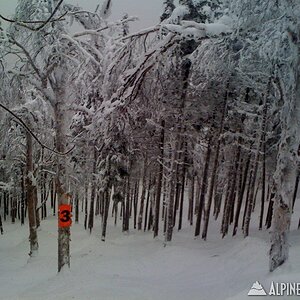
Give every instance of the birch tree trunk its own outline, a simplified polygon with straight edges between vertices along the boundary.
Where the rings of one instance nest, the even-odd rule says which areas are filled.
[[[54,114],[56,125],[55,124],[56,140],[56,150],[61,153],[65,153],[66,136],[65,131],[65,114],[63,104],[63,102],[65,95],[61,90],[58,90],[56,96],[57,102],[54,108]],[[64,266],[70,267],[70,227],[65,227],[63,228],[58,228],[58,272],[60,272]],[[68,199],[65,195],[65,190],[63,184],[66,176],[65,171],[65,160],[64,156],[57,155],[57,164],[56,183],[56,187],[58,203],[58,207],[65,204],[69,204]]]

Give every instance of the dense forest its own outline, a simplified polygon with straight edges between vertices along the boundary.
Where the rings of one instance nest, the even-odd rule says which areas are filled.
[[[157,17],[157,25],[136,32],[131,30],[131,25],[138,17],[126,14],[118,21],[110,19],[113,0],[102,1],[92,12],[62,0],[23,0],[18,3],[13,17],[0,16],[0,229],[3,236],[8,223],[29,224],[30,256],[37,257],[39,247],[38,227],[50,216],[57,216],[62,205],[72,205],[73,223],[80,223],[87,231],[95,233],[104,242],[108,237],[110,220],[122,231],[153,231],[153,237],[163,236],[165,246],[169,247],[174,231],[181,231],[184,222],[188,222],[200,243],[205,243],[210,238],[210,225],[217,222],[221,239],[227,236],[241,234],[246,238],[254,227],[262,231],[271,230],[270,257],[269,271],[273,271],[287,260],[289,252],[289,231],[299,183],[300,131],[300,4],[298,0],[197,0],[162,1],[163,10]],[[58,271],[70,263],[71,239],[69,226],[58,228]],[[254,212],[258,213],[259,219],[253,217]],[[63,217],[70,219],[69,211]]]

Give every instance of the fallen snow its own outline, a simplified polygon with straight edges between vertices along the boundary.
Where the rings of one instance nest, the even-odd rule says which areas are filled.
[[[247,295],[254,282],[259,281],[266,289],[273,280],[277,282],[292,282],[300,279],[300,234],[296,229],[299,213],[295,212],[293,220],[291,238],[290,261],[271,274],[268,271],[269,232],[256,230],[257,223],[251,228],[251,237],[243,239],[241,234],[233,239],[230,235],[222,240],[219,234],[219,223],[212,222],[209,229],[207,242],[193,239],[194,228],[186,224],[181,232],[175,231],[172,244],[163,248],[163,237],[153,240],[151,232],[138,232],[132,229],[129,234],[121,233],[120,224],[116,227],[109,224],[106,243],[100,241],[100,220],[96,219],[94,231],[91,235],[83,229],[82,221],[72,226],[71,259],[71,268],[57,275],[57,261],[56,256],[57,246],[56,217],[49,217],[43,221],[39,234],[39,242],[40,248],[38,257],[29,260],[28,229],[26,225],[4,223],[5,234],[0,237],[0,300],[76,299],[81,300],[94,299],[163,300],[168,299],[177,300],[225,300],[238,300],[249,299]],[[259,216],[253,215],[254,220]]]

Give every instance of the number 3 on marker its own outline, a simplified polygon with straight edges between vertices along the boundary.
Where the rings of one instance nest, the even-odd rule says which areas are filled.
[[[69,222],[71,218],[71,214],[69,210],[65,210],[61,211],[60,215],[64,216],[61,218],[60,219],[61,222]]]
[[[69,227],[71,226],[72,222],[72,216],[71,209],[71,205],[60,205],[59,208],[59,224],[58,224],[60,228]]]

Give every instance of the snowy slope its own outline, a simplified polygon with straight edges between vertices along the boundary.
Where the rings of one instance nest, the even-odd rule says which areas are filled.
[[[108,229],[108,238],[104,244],[100,239],[100,221],[97,219],[97,226],[91,235],[83,229],[82,224],[75,224],[72,228],[72,246],[71,270],[64,270],[62,274],[57,274],[57,266],[56,255],[57,248],[56,221],[55,216],[43,221],[39,236],[40,249],[38,258],[28,260],[28,227],[5,223],[5,235],[0,236],[0,300],[15,299],[42,300],[53,299],[95,299],[162,300],[166,299],[179,300],[191,300],[228,299],[232,300],[249,299],[247,294],[255,281],[259,281],[264,287],[268,287],[272,280],[279,282],[296,281],[300,279],[300,236],[297,230],[292,231],[290,261],[272,274],[268,274],[268,232],[260,232],[252,227],[251,237],[244,239],[240,236],[234,238],[230,236],[222,240],[218,232],[219,227],[212,224],[207,242],[193,239],[193,228],[187,226],[180,232],[175,232],[172,244],[164,248],[162,238],[153,241],[152,233],[148,233],[132,231],[127,235],[121,234],[120,229],[110,225]],[[297,218],[299,214],[295,214],[293,228],[296,228]]]

